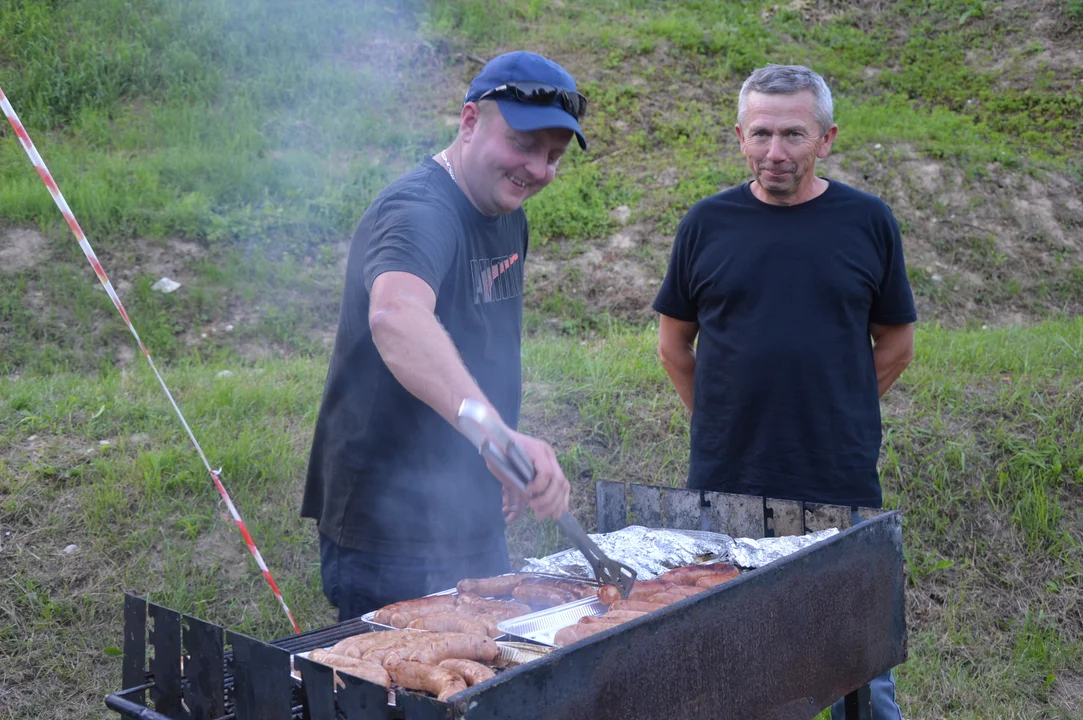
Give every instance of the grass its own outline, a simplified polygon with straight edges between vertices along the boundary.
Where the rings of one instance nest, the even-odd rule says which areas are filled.
[[[742,75],[763,62],[813,62],[835,87],[841,132],[836,150],[867,164],[871,144],[889,144],[883,163],[910,152],[960,167],[979,194],[990,164],[1038,174],[1049,169],[1077,172],[1082,109],[1077,83],[1061,76],[1020,89],[999,85],[1028,71],[1018,16],[991,13],[970,2],[898,2],[873,18],[858,9],[822,17],[765,3],[685,3],[662,14],[653,2],[407,2],[393,9],[361,3],[277,4],[273,18],[264,17],[263,2],[74,0],[57,13],[47,1],[8,2],[0,8],[0,79],[110,273],[144,243],[182,237],[211,251],[211,260],[192,268],[200,296],[195,303],[175,303],[167,322],[152,297],[128,297],[167,357],[206,350],[177,338],[252,301],[265,308],[251,332],[273,330],[282,352],[321,352],[305,325],[335,312],[313,299],[310,274],[276,268],[275,290],[245,271],[248,262],[335,269],[342,241],[379,188],[453,134],[444,119],[457,110],[459,84],[473,68],[444,69],[461,51],[502,47],[524,36],[569,58],[592,102],[587,124],[592,153],[570,152],[559,182],[526,205],[536,246],[569,258],[616,229],[610,209],[629,204],[644,231],[669,236],[691,203],[747,176],[732,130],[735,94]],[[125,335],[108,330],[113,310],[104,297],[82,289],[87,273],[55,208],[8,130],[0,131],[0,204],[6,224],[40,228],[64,270],[44,279],[39,269],[22,270],[0,290],[0,328],[12,339],[0,352],[0,372],[72,362],[96,370],[104,357],[85,348],[119,347]],[[1043,317],[1082,302],[1066,270],[1039,281],[1008,268],[1003,290],[986,287],[983,308],[1005,300]],[[73,292],[88,295],[77,318],[65,304],[44,316],[27,301],[26,289],[45,294],[39,304]],[[1008,72],[991,72],[986,62],[1003,44],[1017,40],[1020,66]],[[652,271],[664,266],[664,249],[646,247],[640,253]],[[55,328],[75,322],[91,334],[80,344]],[[338,276],[330,271],[315,282],[331,290]],[[140,21],[118,34],[121,15]],[[235,277],[225,279],[219,269],[236,261]],[[568,304],[543,292],[542,302]]]
[[[1071,361],[1083,351],[1083,323],[1074,320],[1024,330],[957,332],[931,328],[919,332],[916,361],[889,398],[889,407],[905,402],[905,419],[888,412],[883,460],[886,504],[904,510],[912,659],[896,672],[907,717],[1072,717],[1055,711],[1059,678],[1070,678],[1083,656],[1076,608],[1083,580],[1083,530],[1075,518],[1083,504],[1083,377]],[[120,643],[120,589],[130,589],[175,608],[266,638],[289,634],[289,625],[248,557],[207,476],[148,370],[138,367],[91,377],[67,372],[0,383],[0,440],[9,448],[0,461],[5,556],[13,570],[0,589],[0,651],[11,660],[34,647],[31,664],[4,663],[4,687],[22,687],[11,713],[34,718],[31,707],[50,698],[48,716],[97,716],[97,698],[116,685],[120,661],[105,652]],[[322,361],[298,359],[240,366],[192,363],[170,367],[166,377],[213,465],[223,467],[223,479],[304,629],[332,622],[330,609],[320,594],[314,530],[296,515],[307,445],[325,369]],[[654,334],[649,330],[613,329],[592,343],[546,337],[526,344],[525,426],[553,440],[574,487],[579,517],[592,524],[590,480],[607,478],[678,486],[686,470],[687,419],[653,354]],[[510,535],[515,558],[548,553],[565,547],[555,528],[527,518]],[[57,682],[38,691],[30,678],[47,669]]]
[[[315,532],[297,517],[303,471],[338,306],[344,245],[364,207],[390,179],[448,141],[474,58],[525,45],[555,56],[574,72],[591,103],[585,126],[591,152],[571,149],[553,186],[527,203],[533,255],[551,276],[529,275],[523,426],[553,442],[573,485],[577,513],[589,526],[596,478],[679,485],[687,469],[688,419],[656,360],[648,283],[623,316],[606,308],[635,281],[611,269],[632,262],[647,279],[661,277],[675,224],[693,202],[748,176],[733,133],[736,94],[745,73],[765,62],[809,62],[834,88],[843,168],[875,192],[892,195],[909,248],[930,248],[909,270],[923,319],[915,362],[885,400],[882,469],[886,502],[904,511],[910,660],[896,672],[906,718],[1066,718],[1083,716],[1081,596],[1083,524],[1082,277],[1075,253],[1083,217],[1064,200],[1079,194],[1083,71],[1048,64],[1083,21],[1078,1],[1032,10],[973,0],[902,0],[878,4],[604,0],[408,0],[395,4],[193,0],[0,0],[0,80],[86,231],[214,467],[222,466],[224,481],[304,629],[334,620],[320,589]],[[0,252],[9,227],[41,234],[33,261],[0,274],[0,717],[102,717],[101,696],[118,688],[121,591],[128,588],[164,604],[265,639],[290,633],[286,619],[249,558],[200,462],[11,132],[0,127]],[[556,528],[524,518],[509,536],[516,559],[564,547]],[[940,184],[927,189],[906,166],[915,159],[941,168]],[[1050,208],[1046,225],[1011,214],[1011,199]],[[183,280],[181,291],[164,296],[149,289],[163,273]],[[1011,329],[981,329],[1009,311],[1031,322]],[[611,252],[607,239],[619,229],[634,238],[631,250]],[[623,204],[632,210],[626,227],[611,212]],[[1036,36],[1039,12],[1056,30]],[[1032,246],[1056,259],[1038,264]]]

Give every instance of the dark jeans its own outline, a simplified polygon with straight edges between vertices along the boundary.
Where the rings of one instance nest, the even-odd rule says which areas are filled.
[[[411,557],[361,551],[340,546],[320,534],[322,588],[331,604],[339,609],[339,622],[358,617],[391,603],[419,597],[452,588],[462,579],[470,577],[489,577],[510,572],[510,563],[505,538],[501,535],[494,538],[492,547],[473,555],[448,557]]]

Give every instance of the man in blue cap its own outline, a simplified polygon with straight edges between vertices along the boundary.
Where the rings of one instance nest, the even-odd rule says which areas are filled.
[[[378,195],[359,221],[350,248],[337,334],[314,433],[301,514],[316,520],[320,536],[323,589],[343,621],[394,602],[453,587],[460,578],[498,575],[510,570],[504,529],[521,511],[524,499],[502,490],[473,445],[456,430],[456,416],[463,399],[481,401],[502,420],[532,460],[537,472],[525,501],[540,519],[554,519],[567,509],[570,487],[550,445],[515,432],[520,414],[523,269],[528,249],[527,220],[521,204],[549,184],[573,136],[587,148],[579,122],[587,105],[570,74],[557,64],[532,52],[512,52],[491,60],[472,81],[462,106],[459,131],[452,144],[394,181]]]

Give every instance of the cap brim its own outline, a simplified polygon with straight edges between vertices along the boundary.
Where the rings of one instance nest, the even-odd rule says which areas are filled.
[[[535,105],[523,103],[510,99],[497,99],[497,103],[504,118],[510,127],[521,132],[530,132],[543,129],[556,128],[564,128],[573,131],[581,148],[586,151],[587,145],[585,137],[576,119],[560,107],[553,105]]]

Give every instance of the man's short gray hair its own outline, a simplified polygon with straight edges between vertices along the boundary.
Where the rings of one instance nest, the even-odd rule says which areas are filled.
[[[769,65],[756,69],[744,82],[740,91],[738,105],[738,123],[742,125],[747,109],[748,95],[752,91],[767,94],[792,94],[807,90],[811,92],[814,97],[816,105],[816,117],[822,132],[826,133],[833,123],[833,104],[831,92],[821,75],[804,66],[767,64]]]

